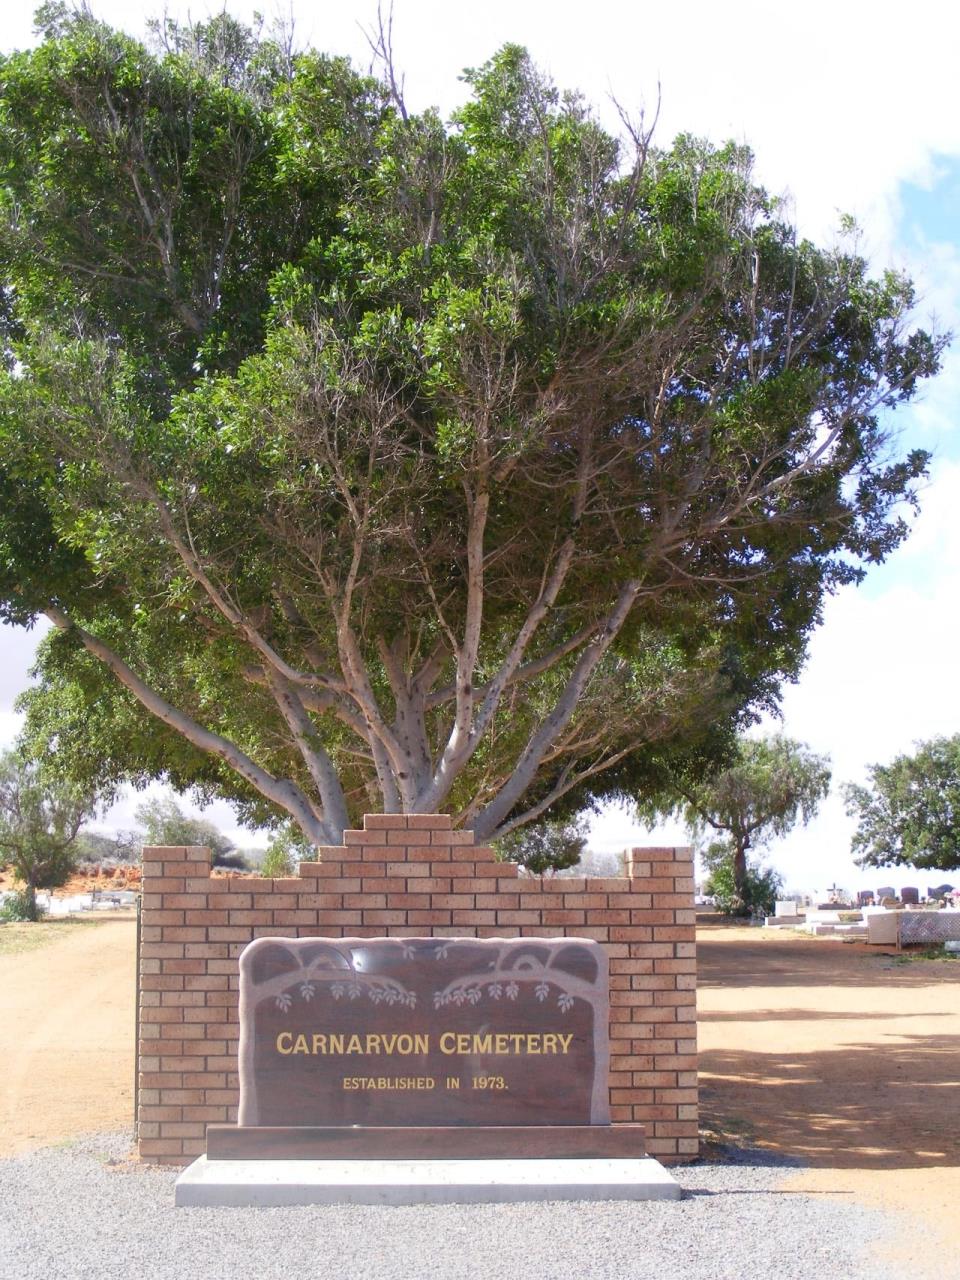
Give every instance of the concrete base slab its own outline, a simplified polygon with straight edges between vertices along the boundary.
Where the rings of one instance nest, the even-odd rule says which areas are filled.
[[[428,1203],[484,1203],[562,1200],[649,1200],[680,1199],[681,1187],[659,1162],[649,1157],[634,1159],[526,1159],[418,1160],[209,1160],[202,1155],[181,1173],[176,1182],[175,1205],[198,1207],[270,1207],[324,1204],[406,1205]]]

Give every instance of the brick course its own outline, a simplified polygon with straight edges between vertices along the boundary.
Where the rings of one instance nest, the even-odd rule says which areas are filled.
[[[612,1122],[643,1122],[649,1153],[669,1163],[693,1158],[698,1151],[693,873],[689,848],[637,849],[627,855],[628,878],[539,878],[522,875],[516,865],[496,862],[491,848],[474,845],[472,833],[452,830],[448,815],[367,815],[363,831],[345,831],[343,846],[321,847],[318,862],[301,864],[299,877],[278,879],[246,876],[211,878],[209,850],[200,847],[144,848],[140,967],[140,1062],[138,1128],[140,1156],[156,1163],[185,1164],[204,1150],[205,1124],[236,1121],[239,1086],[237,1071],[239,952],[257,936],[576,936],[593,938],[607,946],[610,972],[610,1105]]]

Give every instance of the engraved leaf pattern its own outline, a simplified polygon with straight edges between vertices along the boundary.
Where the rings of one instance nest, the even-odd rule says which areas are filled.
[[[355,1001],[366,995],[374,1005],[400,1006],[412,1009],[417,1005],[417,994],[391,979],[376,980],[372,975],[360,974],[354,969],[351,954],[348,958],[348,977],[341,970],[335,982],[325,965],[311,967],[291,990],[274,995],[275,1006],[287,1013],[292,1006],[294,989],[305,1002],[311,1002],[319,991],[328,990],[334,1001],[346,1000]],[[536,982],[532,992],[541,1004],[550,997],[551,983],[543,974],[543,968],[529,964],[519,966],[526,970],[539,968],[539,972],[525,972],[518,979],[498,973],[499,959],[494,957],[489,966],[493,971],[486,979],[479,974],[462,978],[433,994],[433,1004],[436,1009],[451,1005],[459,1007],[478,1005],[483,999],[517,1001],[523,984]],[[574,1006],[575,997],[561,987],[557,1000],[558,1008],[565,1014]],[[432,953],[437,960],[446,959],[451,950],[457,950],[451,940],[444,940]],[[419,949],[409,942],[402,942],[400,950],[405,959],[416,959]]]

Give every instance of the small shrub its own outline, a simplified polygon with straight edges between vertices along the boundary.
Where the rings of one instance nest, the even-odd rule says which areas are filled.
[[[268,849],[264,858],[260,872],[263,876],[271,878],[280,878],[292,875],[294,870],[292,857],[286,849],[274,843]]]
[[[0,923],[17,922],[35,922],[40,920],[45,913],[43,908],[36,903],[35,897],[27,888],[10,892],[0,905]]]
[[[556,872],[575,867],[579,862],[587,843],[585,819],[579,817],[554,820],[548,819],[522,827],[498,840],[495,845],[497,856],[501,859],[517,863],[534,874],[543,875],[548,872]]]
[[[724,858],[713,867],[704,886],[704,892],[713,898],[716,906],[721,913],[732,916],[771,915],[775,908],[775,903],[782,890],[782,876],[772,868],[748,868],[745,889],[742,897],[735,890],[732,859]]]

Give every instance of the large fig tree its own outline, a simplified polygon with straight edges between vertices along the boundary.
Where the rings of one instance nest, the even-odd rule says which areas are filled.
[[[331,843],[362,810],[450,811],[482,839],[504,834],[567,802],[633,784],[651,761],[707,757],[798,668],[825,594],[889,552],[905,532],[898,510],[926,465],[923,454],[890,455],[883,418],[936,369],[940,341],[910,327],[911,284],[896,274],[872,278],[857,253],[803,242],[752,178],[749,153],[685,138],[658,149],[640,126],[611,137],[577,96],[559,94],[514,46],[466,76],[470,98],[451,120],[409,113],[390,88],[316,52],[294,57],[222,17],[153,48],[52,6],[38,48],[0,60],[0,321],[8,370],[0,394],[0,595],[6,620],[52,622],[28,705],[28,734],[70,774],[94,784],[161,777],[235,797],[252,819],[292,819],[312,842]]]

